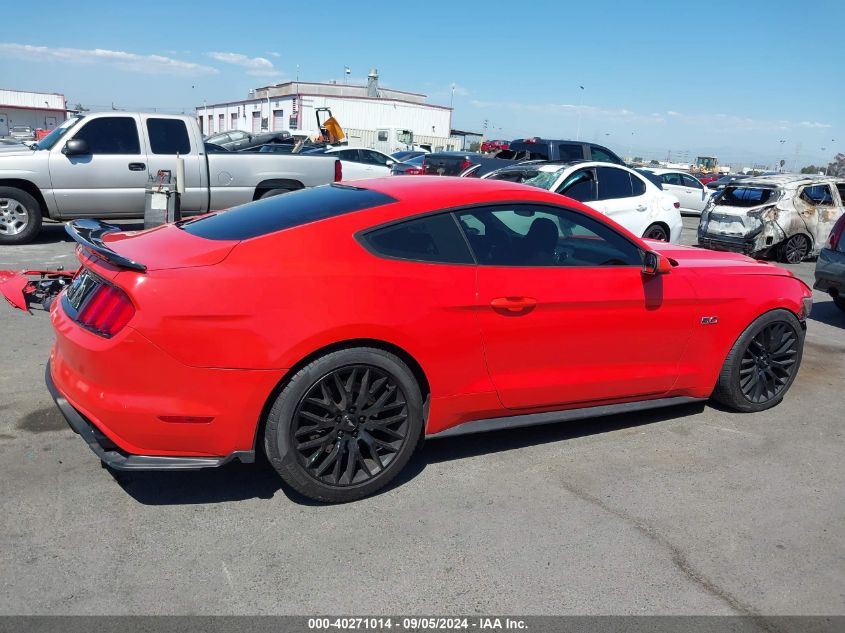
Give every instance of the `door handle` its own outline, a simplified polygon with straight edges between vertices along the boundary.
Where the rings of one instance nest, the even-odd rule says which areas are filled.
[[[146,170],[146,166],[144,163],[134,162],[128,164],[128,169],[131,171],[144,171]]]
[[[532,310],[537,304],[537,300],[529,297],[499,297],[492,300],[490,304],[495,310],[508,312],[514,314],[525,314]]]
[[[636,210],[642,212],[646,211],[648,207],[645,205],[638,205],[636,208]]]

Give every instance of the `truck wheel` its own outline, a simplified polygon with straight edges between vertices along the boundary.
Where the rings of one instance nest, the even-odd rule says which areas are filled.
[[[21,244],[31,241],[40,232],[42,224],[41,208],[37,200],[27,192],[20,189],[9,187],[0,187],[0,244]]]
[[[272,189],[267,191],[260,195],[259,199],[264,199],[288,193],[292,190],[286,189]]]

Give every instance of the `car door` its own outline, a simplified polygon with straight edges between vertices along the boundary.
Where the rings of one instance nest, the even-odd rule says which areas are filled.
[[[342,162],[342,166],[343,180],[358,180],[372,177],[372,171],[367,164],[363,163],[358,149],[345,149],[330,153],[337,156]]]
[[[815,248],[819,248],[826,240],[839,216],[842,212],[842,208],[838,206],[831,188],[828,184],[817,184],[806,186],[800,190],[798,197],[794,202],[794,206],[806,227],[813,240]]]
[[[139,217],[144,211],[145,188],[149,177],[146,148],[139,132],[139,120],[137,115],[111,115],[103,117],[93,117],[72,130],[69,136],[50,149],[49,166],[53,194],[59,214],[63,218],[84,216],[117,217]],[[89,154],[66,156],[61,151],[70,139],[82,139],[88,144]]]
[[[683,197],[678,196],[681,207],[681,211],[690,213],[700,215],[706,205],[709,195],[701,182],[689,175],[685,174],[681,174],[682,186],[682,193]]]
[[[693,329],[693,290],[681,275],[646,276],[642,272],[642,254],[638,246],[610,226],[579,212],[561,207],[520,203],[469,209],[456,214],[478,261],[477,280],[477,310],[488,370],[504,407],[514,409],[583,404],[634,397],[659,396],[672,388],[678,376],[680,360]]]
[[[680,204],[680,210],[683,212],[689,212],[685,195],[685,187],[680,173],[674,172],[669,172],[658,175],[664,191],[676,197]]]
[[[185,190],[180,199],[180,207],[183,212],[195,212],[207,210],[208,202],[208,191],[205,185],[205,176],[206,158],[200,154],[200,148],[192,146],[187,126],[184,120],[141,115],[149,144],[148,149],[148,169],[150,174],[157,174],[159,170],[170,170],[174,178],[176,174],[176,157],[183,158],[185,171]]]
[[[581,182],[567,178],[561,188],[560,193],[581,201],[620,224],[636,235],[642,236],[649,222],[648,217],[649,201],[644,187],[637,187],[636,196],[630,173],[626,170],[613,167],[598,166],[590,169],[595,180],[593,186],[588,190]]]
[[[390,175],[390,167],[387,165],[388,161],[395,162],[388,156],[376,151],[367,149],[360,149],[359,152],[364,163],[369,167],[370,177],[380,177]]]
[[[251,135],[245,132],[238,130],[228,132],[229,140],[225,146],[231,151],[237,151],[245,148],[249,146]]]

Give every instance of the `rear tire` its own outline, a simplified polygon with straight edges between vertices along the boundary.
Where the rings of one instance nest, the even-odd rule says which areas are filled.
[[[259,199],[264,199],[288,193],[292,190],[289,189],[272,189],[265,192],[259,196]]]
[[[642,238],[653,239],[666,242],[669,242],[669,234],[667,230],[663,225],[655,223],[646,228]]]
[[[33,240],[40,232],[42,225],[42,213],[41,206],[35,198],[24,190],[12,187],[0,187],[0,244],[22,244]]]
[[[414,375],[403,361],[391,353],[375,348],[352,348],[329,353],[311,362],[293,375],[274,402],[265,426],[265,452],[270,462],[287,484],[308,498],[323,502],[340,503],[356,500],[374,493],[389,483],[404,467],[420,443],[423,427],[422,396]]]
[[[777,309],[766,313],[756,319],[744,330],[731,349],[725,361],[717,381],[716,387],[711,397],[718,402],[739,412],[757,412],[773,407],[780,402],[793,383],[799,369],[803,353],[804,333],[800,323],[795,315],[787,310]]]
[[[779,261],[786,263],[795,264],[801,263],[806,258],[810,251],[811,245],[810,239],[805,235],[800,233],[790,237],[779,246],[777,252]]]

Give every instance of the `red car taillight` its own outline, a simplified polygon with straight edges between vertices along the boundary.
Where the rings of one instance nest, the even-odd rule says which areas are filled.
[[[78,314],[76,320],[83,326],[97,334],[108,337],[114,336],[118,332],[126,325],[135,313],[135,309],[128,296],[121,290],[113,286],[103,283],[95,289]]]
[[[334,182],[338,182],[342,180],[342,164],[340,160],[336,160],[334,168]]]
[[[466,160],[463,160],[459,168],[459,172],[461,172],[468,168],[472,166],[474,164],[470,161]]]
[[[845,231],[845,215],[843,215],[836,222],[831,232],[825,245],[825,247],[832,250],[836,250],[840,243],[842,236]]]
[[[408,169],[405,173],[407,175],[424,175],[424,169],[420,168],[414,168],[416,167]]]

